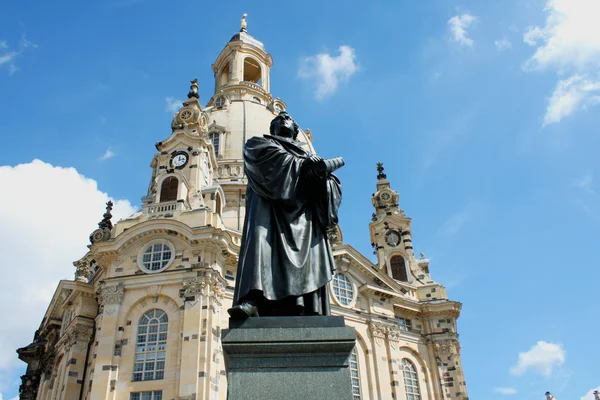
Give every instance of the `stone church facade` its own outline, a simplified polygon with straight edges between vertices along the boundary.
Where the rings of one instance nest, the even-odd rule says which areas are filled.
[[[234,35],[212,65],[215,78],[214,95],[204,107],[199,103],[198,82],[193,80],[187,99],[173,118],[171,135],[156,144],[150,183],[140,211],[112,226],[109,206],[99,227],[90,237],[89,252],[75,262],[75,280],[61,280],[31,345],[18,349],[19,358],[28,364],[20,390],[20,399],[59,400],[157,400],[226,399],[226,379],[220,340],[221,331],[228,327],[227,309],[231,306],[243,222],[246,180],[243,172],[242,149],[247,138],[267,133],[270,122],[287,104],[270,94],[270,69],[274,62],[262,43],[248,34],[244,24],[242,30]],[[462,304],[448,300],[445,287],[431,279],[428,259],[414,256],[410,220],[399,207],[399,195],[390,185],[382,165],[378,165],[372,202],[374,210],[369,228],[372,245],[378,260],[374,263],[342,240],[341,229],[330,233],[337,271],[329,287],[333,314],[344,316],[347,325],[356,328],[357,344],[350,361],[354,400],[398,399],[417,400],[468,399],[456,326]],[[297,140],[313,151],[311,131],[302,129]]]

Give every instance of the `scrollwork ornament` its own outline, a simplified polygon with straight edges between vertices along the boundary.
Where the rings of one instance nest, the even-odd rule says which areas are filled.
[[[110,286],[102,285],[99,291],[98,301],[102,307],[103,307],[109,304],[119,304],[122,302],[124,295],[124,287],[122,283],[118,283],[120,284]]]
[[[434,345],[436,350],[436,354],[442,363],[446,364],[452,361],[455,355],[458,354],[458,344],[453,340],[447,339],[435,343]]]
[[[387,331],[387,338],[390,344],[393,349],[397,349],[399,346],[400,340],[400,336],[401,334],[399,329],[393,328],[388,328]]]
[[[376,345],[382,345],[384,341],[386,334],[386,330],[388,329],[384,326],[379,324],[374,323],[370,323],[370,330],[371,334],[375,340]]]

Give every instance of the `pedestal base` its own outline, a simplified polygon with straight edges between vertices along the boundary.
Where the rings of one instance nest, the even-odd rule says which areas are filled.
[[[230,328],[222,332],[222,344],[227,375],[228,393],[228,400],[302,400],[323,399],[352,400],[351,380],[348,360],[355,345],[356,335],[354,329],[345,327],[344,317],[309,316],[311,317],[267,317],[249,318],[244,321],[230,321]]]

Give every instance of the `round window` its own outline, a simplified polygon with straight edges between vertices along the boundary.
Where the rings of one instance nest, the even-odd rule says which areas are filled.
[[[345,305],[349,305],[353,302],[354,298],[353,286],[351,282],[348,277],[342,273],[337,273],[339,274],[334,275],[332,282],[334,295],[340,304]]]
[[[224,106],[225,104],[225,98],[223,96],[219,96],[215,101],[215,103],[214,103],[217,108],[220,108]]]
[[[164,239],[152,242],[142,249],[138,257],[138,263],[141,269],[147,272],[158,272],[164,270],[170,265],[174,258],[174,248],[172,244]]]

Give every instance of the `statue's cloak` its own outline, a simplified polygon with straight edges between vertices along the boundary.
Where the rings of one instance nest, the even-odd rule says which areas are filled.
[[[245,173],[248,180],[246,195],[246,213],[240,250],[233,305],[237,304],[253,290],[260,291],[267,300],[280,300],[290,296],[300,296],[323,288],[331,279],[334,269],[334,259],[325,231],[335,226],[338,220],[337,214],[341,199],[341,185],[337,177],[330,174],[323,180],[316,182],[306,177],[307,167],[310,163],[307,152],[292,141],[269,135],[262,137],[252,137],[246,143],[244,149]]]

